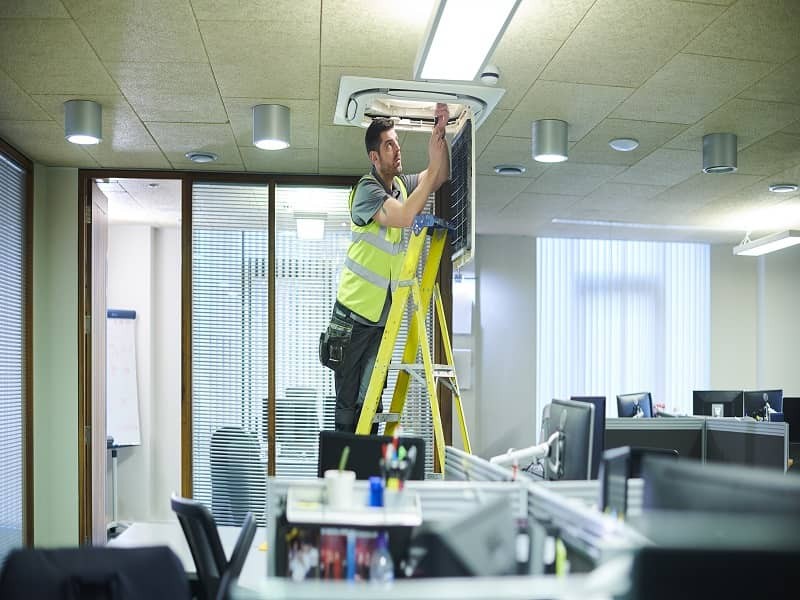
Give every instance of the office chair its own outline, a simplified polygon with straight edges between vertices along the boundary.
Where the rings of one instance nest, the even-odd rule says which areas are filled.
[[[619,417],[631,417],[652,418],[654,415],[651,394],[648,392],[641,392],[637,393],[616,395],[617,400],[618,414]]]
[[[225,600],[231,587],[240,574],[256,531],[256,520],[251,512],[246,515],[230,559],[226,559],[217,528],[217,524],[205,505],[199,502],[173,495],[171,499],[171,505],[179,520],[191,552],[197,572],[199,587],[196,591],[198,597],[202,600]]]
[[[370,435],[362,435],[353,433],[324,430],[319,432],[318,476],[323,477],[325,470],[338,468],[339,461],[343,450],[346,446],[350,447],[349,457],[346,468],[356,472],[356,479],[367,479],[371,476],[380,475],[380,467],[381,449],[383,445],[392,441],[392,436]],[[399,444],[408,450],[412,446],[417,447],[417,457],[408,479],[417,480],[424,480],[425,458],[425,439],[417,437],[400,436]]]
[[[212,494],[211,511],[217,524],[239,526],[249,511],[260,516],[263,512],[266,489],[266,469],[261,459],[262,454],[260,445],[256,435],[238,426],[225,426],[218,429],[213,433],[210,444],[210,459]]]
[[[117,548],[85,546],[65,549],[17,549],[8,554],[0,576],[0,598],[7,600],[27,600],[33,598],[44,600],[70,600],[81,599],[104,600],[148,600],[191,599],[188,580],[182,564],[176,555],[166,546],[143,548]]]

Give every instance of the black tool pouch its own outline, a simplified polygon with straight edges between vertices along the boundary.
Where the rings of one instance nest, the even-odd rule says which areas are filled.
[[[319,356],[321,364],[335,371],[344,363],[346,349],[350,341],[353,327],[353,323],[348,316],[341,316],[339,312],[335,309],[327,329],[320,335],[319,350]]]

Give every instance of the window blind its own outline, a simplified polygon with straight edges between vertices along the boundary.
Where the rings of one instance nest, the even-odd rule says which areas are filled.
[[[606,395],[606,415],[617,415],[616,394],[650,391],[654,403],[663,403],[667,411],[691,414],[692,389],[707,389],[710,369],[709,346],[710,316],[710,250],[707,244],[539,238],[537,242],[537,415],[552,398],[564,398],[573,395]]]
[[[0,154],[0,264],[4,265],[0,273],[0,483],[0,564],[11,549],[22,545],[23,523],[23,337],[23,289],[25,205],[25,171]]]
[[[192,193],[192,472],[194,498],[210,506],[218,524],[241,525],[246,511],[252,511],[263,525],[267,455],[268,339],[268,185],[193,184]]]

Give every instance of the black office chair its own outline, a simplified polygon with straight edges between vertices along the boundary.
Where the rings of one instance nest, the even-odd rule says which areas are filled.
[[[218,429],[213,433],[210,444],[210,459],[212,494],[211,511],[217,524],[239,526],[248,512],[261,515],[263,511],[266,488],[266,469],[261,459],[261,447],[256,435],[238,426],[226,426]]]
[[[318,476],[322,477],[327,469],[337,469],[343,449],[347,446],[351,447],[346,468],[355,472],[357,479],[367,479],[371,476],[380,475],[380,467],[381,449],[383,445],[392,441],[392,436],[370,435],[362,435],[346,432],[324,430],[319,432]],[[425,475],[425,439],[418,437],[400,436],[399,444],[408,450],[412,446],[417,448],[417,457],[409,476],[410,480],[423,480]]]
[[[172,495],[171,505],[179,520],[194,560],[199,584],[196,594],[202,600],[226,600],[231,587],[240,574],[256,531],[256,520],[251,512],[246,515],[230,559],[226,559],[214,518],[203,503]]]
[[[8,554],[0,576],[0,598],[7,600],[28,600],[32,598],[44,600],[150,600],[191,599],[190,588],[183,566],[177,556],[166,546],[139,548],[117,548],[85,546],[61,549],[17,549]]]
[[[652,418],[654,415],[651,394],[648,392],[641,392],[637,393],[616,395],[617,400],[618,414],[619,417],[631,417]]]

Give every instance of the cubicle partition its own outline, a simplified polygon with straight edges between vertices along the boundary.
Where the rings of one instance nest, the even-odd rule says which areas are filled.
[[[482,458],[451,446],[445,446],[445,458],[444,479],[452,481],[510,481],[514,480],[514,475],[510,469],[493,464]]]
[[[677,417],[673,418],[636,419],[626,418],[607,418],[605,432],[605,449],[626,446],[676,449],[681,457],[686,457],[701,460],[705,460],[705,418],[699,417]]]
[[[734,419],[706,419],[706,444],[705,461],[710,462],[718,462],[779,469],[786,471],[789,457],[788,424],[783,422],[764,422],[742,421]]]

